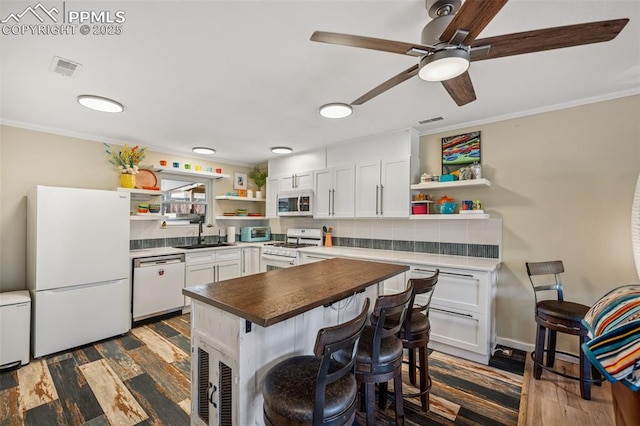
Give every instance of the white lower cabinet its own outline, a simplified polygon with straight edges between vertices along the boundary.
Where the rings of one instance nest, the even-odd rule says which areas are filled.
[[[241,276],[241,248],[234,248],[232,249],[216,249],[187,253],[185,257],[186,266],[185,281],[185,287],[213,283]],[[185,297],[185,309],[189,309],[191,301],[190,297]]]
[[[247,247],[242,249],[241,276],[251,275],[260,271],[260,249],[257,247]]]
[[[192,424],[201,425],[208,425],[212,424],[229,426],[237,424],[237,410],[239,390],[238,370],[236,358],[218,349],[202,335],[196,334],[193,339],[192,360],[192,387],[191,392],[193,400],[191,414]]]
[[[497,281],[497,271],[493,272],[422,265],[411,265],[411,278],[422,278],[430,276],[434,273],[436,268],[441,270],[431,302],[430,309],[431,335],[429,344],[431,348],[460,357],[487,364],[495,344],[494,300]],[[417,303],[421,303],[421,296],[417,296]]]
[[[487,365],[496,342],[494,302],[497,282],[497,271],[442,267],[438,265],[411,264],[407,263],[410,267],[410,272],[390,278],[379,284],[378,294],[396,294],[405,290],[408,278],[424,278],[432,276],[436,269],[441,270],[430,306],[431,337],[429,347],[440,351]],[[350,257],[301,252],[301,264],[316,262],[335,257]],[[425,304],[424,296],[420,295],[416,296],[416,304]],[[372,307],[378,295],[370,294]],[[338,312],[328,312],[337,322]],[[383,259],[367,258],[361,260],[386,261]]]

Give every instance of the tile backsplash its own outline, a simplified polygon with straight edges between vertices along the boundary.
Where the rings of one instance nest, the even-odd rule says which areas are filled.
[[[287,228],[321,228],[325,226],[333,228],[333,244],[337,246],[354,247],[487,258],[502,259],[502,219],[435,220],[383,219],[346,219],[318,220],[311,218],[285,218],[268,221],[272,231],[272,240],[284,240]],[[197,225],[176,226],[162,229],[156,221],[138,221],[131,224],[131,234],[130,249],[137,249],[170,246],[194,243],[197,238]],[[212,227],[205,227],[204,232],[207,241],[215,241],[220,236],[225,239],[227,226],[234,226],[238,235],[242,226],[257,226],[264,225],[266,221],[255,221],[221,220]]]

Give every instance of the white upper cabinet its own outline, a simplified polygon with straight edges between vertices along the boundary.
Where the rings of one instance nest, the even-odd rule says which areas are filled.
[[[314,189],[315,203],[315,208],[314,217],[319,218],[325,218],[329,217],[342,218],[354,217],[355,207],[355,166],[352,164],[343,166],[318,170],[314,171],[314,179],[315,185]]]
[[[268,218],[277,218],[277,194],[279,190],[280,177],[268,177],[266,184],[266,199],[265,216]]]
[[[296,190],[313,189],[313,170],[308,170],[306,171],[302,171],[282,176],[280,176],[279,185],[279,191]]]
[[[277,186],[272,184],[267,189],[267,198],[275,197],[278,191],[301,190],[312,190],[314,186],[313,181],[313,170],[318,169],[326,168],[326,148],[319,149],[298,154],[289,155],[269,160],[268,167],[269,178],[278,178]],[[275,215],[270,217],[277,217]]]
[[[400,218],[409,217],[409,205],[410,195],[409,184],[411,177],[411,157],[387,160],[373,160],[356,164],[355,207],[355,216],[365,218]]]

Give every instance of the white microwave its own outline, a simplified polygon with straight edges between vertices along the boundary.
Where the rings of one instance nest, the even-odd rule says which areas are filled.
[[[313,196],[312,192],[284,192],[277,195],[277,216],[313,216]]]

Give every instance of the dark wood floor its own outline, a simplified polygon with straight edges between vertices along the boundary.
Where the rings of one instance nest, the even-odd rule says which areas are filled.
[[[190,406],[190,349],[189,316],[183,314],[138,326],[126,335],[33,361],[19,369],[0,373],[0,425],[88,425],[92,426],[113,425],[188,425]],[[430,370],[433,381],[431,396],[431,411],[423,414],[417,400],[405,399],[407,425],[516,425],[523,375],[490,366],[484,366],[434,352],[430,356]],[[393,410],[391,406],[385,411],[378,411],[377,423],[381,425],[392,424]],[[514,362],[503,362],[502,368],[513,369]],[[517,358],[515,372],[519,367]]]

